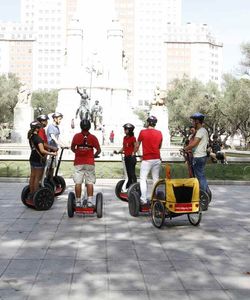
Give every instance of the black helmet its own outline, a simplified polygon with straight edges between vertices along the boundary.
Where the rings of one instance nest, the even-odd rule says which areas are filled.
[[[150,116],[147,118],[147,122],[149,126],[153,126],[154,127],[155,126],[157,122],[157,118],[154,116]]]
[[[61,113],[57,112],[53,113],[52,117],[53,119],[56,118],[60,117],[63,118],[63,115]]]
[[[130,123],[127,123],[123,125],[124,130],[125,129],[128,129],[129,131],[133,131],[135,127],[134,126],[134,125]]]
[[[89,130],[91,128],[91,124],[89,120],[85,119],[81,120],[80,124],[80,128],[83,130]]]
[[[30,123],[30,127],[33,131],[34,130],[38,128],[41,128],[42,126],[42,124],[38,121],[34,121]]]
[[[194,120],[198,120],[202,122],[203,122],[203,121],[205,117],[205,115],[201,114],[203,113],[197,112],[195,113],[189,117]]]
[[[49,119],[48,115],[44,114],[41,115],[40,114],[37,118],[37,121],[42,122],[43,121],[47,121]]]

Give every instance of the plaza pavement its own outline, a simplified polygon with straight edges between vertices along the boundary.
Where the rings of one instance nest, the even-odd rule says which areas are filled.
[[[57,199],[50,211],[40,212],[24,207],[20,200],[21,191],[26,183],[0,182],[0,299],[57,300],[90,300],[94,299],[109,300],[135,299],[140,300],[160,300],[164,299],[183,300],[224,300],[229,299],[250,300],[250,186],[226,185],[212,185],[213,198],[209,211],[204,213],[200,226],[196,227],[189,224],[186,216],[168,220],[161,230],[154,228],[148,215],[134,218],[129,215],[127,204],[116,199],[114,193],[115,181],[98,181],[95,188],[96,192],[101,191],[104,195],[104,215],[102,220],[92,216],[68,218],[66,209],[67,192],[74,187],[69,179],[67,191]]]

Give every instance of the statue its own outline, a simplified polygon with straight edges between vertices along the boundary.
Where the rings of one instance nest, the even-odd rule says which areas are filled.
[[[152,102],[152,105],[161,106],[165,105],[164,104],[164,102],[162,98],[161,97],[161,92],[159,87],[157,86],[154,92],[154,98]]]
[[[102,124],[102,116],[103,110],[102,106],[99,105],[99,101],[97,100],[96,100],[94,105],[92,106],[91,111],[91,120],[94,124],[94,130],[100,129]]]
[[[82,91],[81,93],[78,87],[76,87],[77,93],[80,94],[81,98],[80,106],[79,107],[76,112],[76,119],[79,113],[80,120],[84,119],[88,119],[89,121],[90,117],[89,102],[88,102],[90,99],[86,91],[86,89],[83,89],[83,93]]]
[[[31,103],[31,91],[28,89],[27,89],[26,85],[22,85],[19,90],[18,97],[17,95],[18,99],[17,106],[24,105],[29,105],[30,107]]]

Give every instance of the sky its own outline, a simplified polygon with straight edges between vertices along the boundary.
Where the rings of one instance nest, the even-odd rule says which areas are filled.
[[[250,0],[182,0],[182,17],[183,23],[189,22],[200,23],[206,23],[212,30],[223,44],[224,46],[224,72],[235,72],[239,65],[239,63],[242,57],[240,50],[240,44],[243,42],[250,42]],[[7,21],[20,21],[20,0],[0,0],[0,20]]]

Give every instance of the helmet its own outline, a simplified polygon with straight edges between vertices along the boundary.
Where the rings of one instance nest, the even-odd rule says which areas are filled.
[[[133,131],[135,127],[133,127],[135,126],[130,123],[127,123],[123,125],[124,130],[125,129],[128,129],[129,131]]]
[[[83,130],[89,130],[91,128],[91,124],[89,120],[85,119],[81,120],[80,124],[80,128]]]
[[[34,121],[30,123],[30,128],[33,130],[39,128],[43,127],[42,126],[42,124],[41,123],[37,121]]]
[[[63,118],[63,115],[61,113],[57,112],[53,113],[52,116],[53,119],[56,118],[60,117]]]
[[[153,126],[154,127],[155,126],[157,122],[157,118],[154,116],[150,116],[147,118],[147,122],[149,126]]]
[[[95,103],[96,105],[99,104],[99,100],[96,100]]]
[[[41,115],[40,114],[37,118],[37,121],[42,122],[43,121],[47,121],[49,119],[48,115],[44,114]]]
[[[203,121],[205,117],[205,115],[201,114],[203,113],[197,112],[190,116],[191,119],[198,120],[202,122],[203,122]]]

